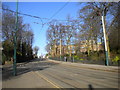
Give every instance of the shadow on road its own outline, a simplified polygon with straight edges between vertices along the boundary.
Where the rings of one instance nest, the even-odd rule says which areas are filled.
[[[90,90],[94,90],[92,85],[90,84],[88,85],[89,89]]]
[[[38,71],[46,69],[58,64],[60,63],[48,62],[46,61],[48,60],[42,59],[43,60],[37,59],[34,60],[29,61],[31,62],[20,63],[22,64],[17,64],[17,76],[19,76],[26,73],[33,71]],[[14,77],[13,74],[13,66],[11,65],[7,66],[4,67],[3,65],[2,72],[2,81],[10,79]]]

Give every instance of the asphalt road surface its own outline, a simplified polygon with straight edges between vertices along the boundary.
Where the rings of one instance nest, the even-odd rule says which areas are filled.
[[[17,65],[17,76],[13,76],[12,73],[13,73],[12,66],[4,66],[3,69],[3,75],[2,73],[3,82],[2,87],[5,88],[90,88],[90,90],[92,90],[92,88],[118,88],[118,72],[114,72],[99,70],[92,69],[80,67],[76,66],[72,66],[68,64],[61,63],[48,60],[42,60],[38,59],[33,61],[32,61],[28,63],[22,63]]]

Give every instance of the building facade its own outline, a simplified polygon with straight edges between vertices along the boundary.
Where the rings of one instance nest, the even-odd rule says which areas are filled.
[[[61,55],[72,54],[76,54],[76,51],[82,52],[83,53],[93,51],[97,51],[104,50],[103,45],[100,43],[95,43],[95,41],[93,40],[88,40],[90,41],[84,40],[86,41],[82,41],[81,40],[80,45],[74,45],[76,44],[72,45],[62,45],[61,48],[60,48],[60,45],[53,46],[51,50],[50,51],[50,55],[53,56],[60,56],[60,49],[61,49],[61,53],[62,51]]]

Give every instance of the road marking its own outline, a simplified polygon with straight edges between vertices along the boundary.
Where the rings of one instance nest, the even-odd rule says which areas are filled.
[[[51,84],[56,88],[63,88],[61,86],[57,85],[58,84],[51,82],[53,81],[48,80],[48,78],[47,78],[41,74],[37,71],[35,73],[40,77],[47,81],[47,82]]]

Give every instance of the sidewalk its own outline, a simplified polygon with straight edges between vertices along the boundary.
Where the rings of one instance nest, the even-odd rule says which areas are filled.
[[[47,82],[42,78],[37,75],[37,74],[32,71],[30,72],[24,73],[24,74],[13,77],[7,80],[2,81],[2,88],[46,88],[46,87],[50,88],[54,88],[51,84]]]
[[[49,61],[57,63],[61,63],[62,64],[71,66],[76,67],[84,68],[88,69],[99,70],[104,71],[115,72],[119,73],[118,70],[119,72],[119,67],[117,66],[106,66],[102,65],[90,64],[74,63],[70,62],[59,61],[48,59]]]

